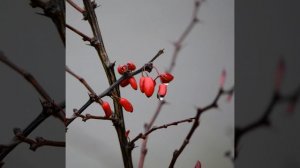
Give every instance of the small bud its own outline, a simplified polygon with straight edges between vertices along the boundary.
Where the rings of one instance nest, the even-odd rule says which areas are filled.
[[[201,168],[201,162],[198,160],[196,163],[195,168]]]
[[[135,64],[131,62],[128,62],[127,65],[128,69],[132,71],[134,71],[136,68]]]
[[[174,76],[172,74],[168,73],[162,73],[164,74],[160,74],[160,79],[162,83],[167,83],[171,82],[174,78]]]
[[[136,80],[133,76],[129,78],[129,82],[131,86],[134,90],[137,90],[138,88]]]
[[[104,101],[103,101],[101,105],[105,113],[105,116],[109,118],[112,114],[112,111],[108,102]]]
[[[129,112],[133,112],[133,107],[131,103],[126,99],[124,98],[120,98],[119,101],[120,105],[127,111]]]
[[[226,77],[226,71],[227,70],[223,69],[220,77],[220,83],[219,83],[221,88],[225,87],[224,86],[225,81]]]
[[[125,136],[127,139],[130,132],[130,130],[126,130],[125,135]]]
[[[280,60],[277,66],[277,70],[275,76],[276,74],[275,79],[275,90],[278,91],[279,91],[280,88],[282,84],[284,74],[285,70],[285,65],[283,60]]]
[[[143,82],[144,92],[145,94],[148,98],[152,96],[154,91],[155,85],[155,81],[150,77],[145,77]]]

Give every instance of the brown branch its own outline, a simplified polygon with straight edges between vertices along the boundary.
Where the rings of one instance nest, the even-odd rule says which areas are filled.
[[[238,151],[238,146],[242,137],[249,133],[262,127],[270,127],[272,124],[270,118],[274,111],[274,109],[278,104],[283,103],[288,103],[293,106],[296,105],[300,95],[300,86],[294,90],[294,91],[287,95],[284,95],[279,92],[279,90],[275,90],[271,99],[271,100],[264,111],[262,116],[255,121],[247,125],[248,126],[240,127],[236,126],[235,129],[235,152],[234,158],[235,160],[238,156],[239,150]]]
[[[50,102],[44,101],[46,102],[41,102],[43,109],[41,113],[23,130],[22,129],[22,134],[25,138],[26,137],[32,132],[45,120],[50,116],[59,111],[61,110],[57,108]],[[0,145],[0,162],[19,144],[22,142],[17,139],[13,139],[9,145],[2,145],[2,148]],[[65,104],[64,102],[60,104],[60,108],[65,108]]]
[[[188,36],[195,26],[199,21],[198,17],[197,16],[199,9],[204,1],[205,0],[195,0],[193,14],[192,13],[192,18],[190,22],[184,31],[179,38],[178,41],[174,42],[174,51],[172,56],[172,60],[168,70],[168,72],[172,72],[173,68],[174,69],[178,55],[180,51],[182,48],[182,44],[183,42]]]
[[[51,103],[55,106],[57,106],[55,107],[61,110],[57,113],[53,114],[54,116],[58,118],[63,122],[64,122],[65,116],[64,110],[59,108],[61,107],[57,105],[52,99],[42,86],[39,83],[32,74],[29,73],[19,67],[15,64],[10,61],[4,54],[4,53],[0,51],[0,61],[7,65],[8,66],[19,74],[24,78],[32,85],[42,98]]]
[[[187,123],[192,122],[195,118],[196,117],[191,117],[193,118],[190,118],[178,121],[173,122],[166,124],[156,127],[155,126],[153,127],[149,130],[147,132],[138,134],[134,139],[132,139],[130,143],[132,144],[133,147],[134,145],[134,144],[137,140],[142,139],[146,139],[148,135],[157,130],[163,129],[164,128],[168,128],[170,126],[177,126],[179,124],[183,123]]]
[[[67,0],[68,3],[74,8],[78,11],[83,14],[85,11],[84,9],[79,6],[72,0]]]
[[[88,42],[92,43],[92,38],[91,38],[80,31],[70,25],[66,24],[66,27],[72,31],[80,36],[81,36],[83,41],[90,41]]]
[[[190,33],[195,26],[198,22],[199,20],[197,17],[198,11],[204,0],[195,0],[193,14],[192,13],[192,18],[186,29],[184,31],[179,38],[179,40],[174,43],[174,51],[172,57],[171,63],[168,69],[168,71],[170,74],[173,70],[175,66],[176,61],[179,53],[180,52],[182,47],[181,47],[183,42]],[[148,138],[146,137],[142,143],[139,162],[138,164],[138,168],[143,168],[146,155],[148,150],[147,148],[147,144]],[[149,130],[152,126],[160,112],[164,103],[165,102],[161,101],[158,104],[157,109],[154,115],[151,119],[148,124],[146,122],[145,127],[145,132],[149,131]]]
[[[22,131],[18,128],[16,128],[15,130],[14,128],[14,133],[17,139],[22,142],[26,143],[30,145],[30,150],[36,151],[39,147],[46,146],[61,147],[65,147],[65,142],[57,141],[47,140],[41,137],[38,137],[34,139],[27,138],[27,137],[23,135]]]
[[[83,115],[78,113],[76,109],[72,110],[74,111],[74,117],[79,117],[83,119],[81,120],[85,122],[90,119],[102,120],[106,120],[115,121],[115,120],[114,118],[110,118],[103,116],[97,116],[89,114],[87,114]]]
[[[198,108],[197,111],[193,124],[189,132],[188,133],[179,149],[176,149],[173,153],[173,155],[170,163],[169,168],[173,168],[178,158],[189,142],[195,131],[199,125],[200,121],[200,117],[202,113],[214,108],[217,108],[218,106],[218,101],[222,95],[232,95],[234,90],[233,88],[229,90],[226,91],[221,88],[220,88],[218,93],[212,103],[202,108]]]

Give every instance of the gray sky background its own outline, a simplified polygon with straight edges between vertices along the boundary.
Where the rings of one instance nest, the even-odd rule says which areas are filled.
[[[164,106],[155,125],[159,125],[194,116],[196,111],[195,107],[205,105],[211,102],[217,93],[219,83],[219,79],[222,69],[226,69],[228,76],[225,86],[230,88],[234,83],[234,0],[207,0],[200,9],[199,16],[202,24],[198,24],[184,43],[184,47],[179,56],[174,72],[175,80],[169,85],[166,100],[171,104]],[[111,61],[116,61],[117,65],[132,61],[139,67],[155,55],[159,49],[164,48],[166,53],[156,61],[155,65],[162,73],[169,65],[173,49],[172,42],[176,40],[183,31],[191,19],[194,1],[170,0],[160,1],[156,0],[148,1],[129,0],[125,1],[104,1],[97,1],[101,6],[96,10],[103,36],[105,45]],[[197,160],[201,161],[204,167],[213,168],[226,168],[233,167],[232,162],[224,156],[224,152],[233,148],[234,102],[226,103],[224,99],[220,99],[220,109],[210,111],[202,116],[200,125],[189,144],[178,160],[176,167],[194,167]],[[122,159],[116,133],[111,123],[104,121],[89,121],[85,123],[78,119],[71,124],[66,135],[67,139],[66,158],[67,167],[78,168],[85,167],[89,168],[100,167],[122,167]],[[91,47],[84,44],[78,36],[68,30],[67,35],[66,64],[74,71],[86,79],[98,94],[108,87],[108,83],[95,50]],[[173,150],[179,147],[191,126],[190,123],[154,132],[150,138],[148,144],[149,149],[145,164],[145,168],[158,167],[167,167],[171,159]],[[143,130],[143,124],[149,120],[156,108],[158,99],[154,96],[148,99],[138,91],[134,91],[129,87],[121,88],[122,96],[130,100],[135,108],[133,113],[125,113],[126,127],[131,130],[129,137],[132,138]],[[88,98],[86,89],[70,75],[66,75],[66,86],[67,114],[71,117],[73,108],[78,108],[85,103]],[[82,21],[82,16],[67,4],[67,23],[91,36],[90,28],[87,22]],[[86,112],[97,115],[104,115],[99,105],[95,104],[88,108]],[[136,167],[139,158],[140,148],[133,150],[133,162]],[[104,100],[112,102],[106,96]],[[75,1],[81,4],[80,0]],[[140,142],[135,145],[140,146]],[[155,76],[154,71],[151,75]]]

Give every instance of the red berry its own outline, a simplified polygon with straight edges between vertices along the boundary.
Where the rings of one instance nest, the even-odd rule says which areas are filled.
[[[112,115],[112,111],[108,102],[104,101],[103,101],[101,105],[105,113],[106,117],[108,117],[108,118]]]
[[[162,73],[164,74],[160,74],[160,79],[162,83],[167,83],[171,82],[174,78],[174,76],[172,74],[168,73]]]
[[[167,85],[163,83],[164,84],[160,84],[159,87],[158,91],[157,96],[159,99],[164,97],[166,95],[167,91]]]
[[[119,65],[117,69],[119,73],[119,74],[123,75],[127,70],[127,66],[125,65]]]
[[[131,103],[126,99],[124,98],[120,98],[119,101],[120,105],[127,111],[129,112],[133,112],[133,107]]]
[[[134,71],[136,68],[135,64],[131,62],[128,62],[127,65],[128,69],[132,71]]]
[[[134,77],[130,77],[129,80],[129,82],[131,86],[134,90],[137,90],[138,86],[137,85],[136,79]]]
[[[121,87],[126,87],[129,83],[130,82],[129,79],[125,79],[121,81],[120,84]]]
[[[155,84],[156,84],[154,80],[150,77],[145,77],[143,82],[144,92],[145,94],[148,98],[152,96],[154,91]]]
[[[139,83],[141,92],[144,93],[144,81],[145,77],[142,76],[140,79]]]

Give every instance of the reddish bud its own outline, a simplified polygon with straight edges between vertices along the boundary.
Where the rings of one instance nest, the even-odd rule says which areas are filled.
[[[131,103],[126,99],[124,98],[120,98],[119,101],[120,105],[127,111],[129,112],[133,112],[133,107]]]
[[[104,101],[103,101],[101,105],[105,113],[106,117],[108,117],[108,118],[112,115],[112,111],[108,102]]]
[[[144,93],[144,81],[145,77],[142,76],[140,79],[139,83],[141,92]]]
[[[195,168],[201,168],[201,162],[198,160],[196,163]]]
[[[160,74],[160,79],[162,83],[167,83],[171,82],[174,78],[174,76],[172,74],[168,73],[162,73],[164,74]]]
[[[226,77],[226,70],[223,70],[221,75],[220,78],[220,87],[223,88],[224,86],[225,81]]]
[[[117,69],[119,74],[123,75],[127,70],[127,66],[125,65],[119,65]]]
[[[120,84],[121,87],[125,87],[130,83],[129,79],[125,79],[121,81]]]
[[[277,66],[277,70],[275,76],[276,74],[275,79],[275,90],[278,91],[279,91],[280,87],[281,87],[284,75],[285,69],[285,64],[283,60],[280,60]]]
[[[155,84],[156,84],[154,80],[150,77],[145,77],[143,83],[144,92],[145,94],[148,98],[152,96],[154,91]]]
[[[167,91],[167,85],[163,83],[164,84],[160,84],[159,87],[157,95],[157,98],[161,99],[166,95]]]
[[[125,135],[125,136],[127,139],[130,132],[130,130],[126,130]]]
[[[136,80],[134,77],[130,77],[129,80],[129,82],[131,86],[134,90],[137,90],[138,88]]]
[[[136,68],[135,64],[131,62],[128,62],[127,65],[128,69],[132,71],[134,71]]]

